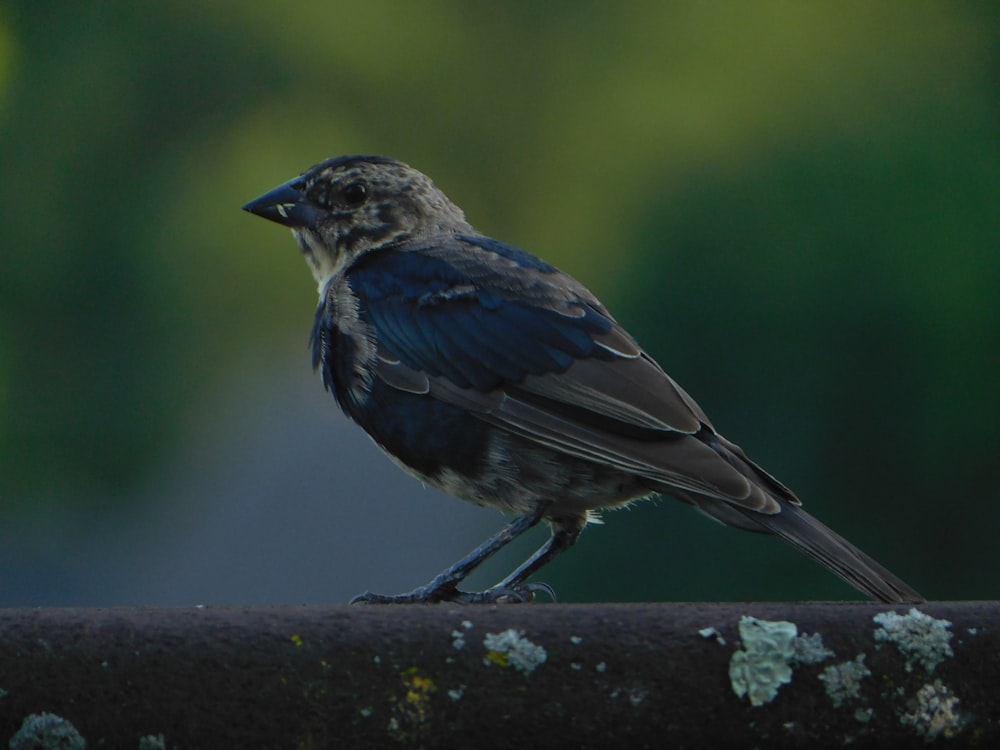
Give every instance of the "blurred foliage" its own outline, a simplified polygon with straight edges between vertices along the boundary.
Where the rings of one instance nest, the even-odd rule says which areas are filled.
[[[291,252],[274,252],[275,235],[237,210],[247,200],[325,157],[351,152],[395,155],[432,175],[481,230],[543,255],[590,285],[731,437],[805,496],[809,507],[864,547],[903,547],[884,562],[949,597],[996,594],[998,559],[983,560],[995,534],[993,470],[1000,452],[997,375],[1000,321],[1000,13],[992,3],[653,3],[283,2],[64,3],[43,0],[0,8],[0,220],[4,266],[0,282],[0,513],[124,501],[167,446],[183,440],[203,401],[230,379],[241,353],[306,331],[315,300],[308,275]],[[719,532],[685,542],[689,513],[650,506],[618,515],[597,535],[664,567],[639,577],[636,562],[577,554],[553,578],[571,599],[699,596],[705,581],[685,567],[693,544],[716,545],[699,555],[736,567],[739,554],[759,554],[756,538]],[[660,590],[649,581],[682,568],[689,588]],[[798,559],[767,547],[786,577]]]

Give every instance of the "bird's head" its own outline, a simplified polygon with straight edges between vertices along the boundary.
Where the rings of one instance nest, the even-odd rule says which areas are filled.
[[[273,190],[244,206],[245,210],[291,228],[321,289],[329,280],[366,252],[413,238],[472,231],[462,212],[425,175],[403,163],[385,157],[369,156],[347,156],[332,159],[317,165],[299,177]]]

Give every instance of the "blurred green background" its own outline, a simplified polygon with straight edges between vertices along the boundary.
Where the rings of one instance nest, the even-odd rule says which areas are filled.
[[[332,602],[369,588],[389,593],[421,584],[502,524],[502,517],[438,495],[400,473],[343,417],[311,371],[306,343],[316,301],[314,285],[288,232],[239,211],[245,202],[329,156],[361,152],[395,156],[431,175],[480,230],[541,255],[586,283],[708,412],[717,428],[803,496],[806,507],[932,598],[996,598],[1000,592],[996,479],[1000,439],[1000,7],[991,3],[784,3],[186,2],[7,3],[0,12],[0,605]],[[777,541],[720,528],[666,498],[611,514],[542,575],[567,600],[852,598],[853,590]],[[474,579],[487,586],[545,538],[541,530]]]

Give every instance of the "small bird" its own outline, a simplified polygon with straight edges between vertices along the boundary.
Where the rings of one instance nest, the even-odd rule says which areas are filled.
[[[530,601],[542,590],[555,598],[550,586],[525,581],[558,554],[572,546],[597,509],[620,507],[657,493],[668,493],[728,526],[777,535],[874,599],[891,603],[924,601],[915,590],[806,512],[794,492],[749,459],[740,447],[720,435],[700,407],[657,363],[582,284],[534,255],[478,233],[466,220],[463,213],[427,176],[399,161],[379,156],[345,156],[326,161],[246,205],[247,211],[290,228],[318,284],[320,300],[311,336],[314,366],[346,415],[362,427],[394,462],[426,484],[458,498],[512,515],[516,518],[478,548],[425,585],[399,595],[361,594],[353,603]],[[458,586],[479,564],[543,519],[552,527],[548,541],[505,579],[483,592],[463,591]]]

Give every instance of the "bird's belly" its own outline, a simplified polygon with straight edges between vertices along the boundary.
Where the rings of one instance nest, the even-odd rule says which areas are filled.
[[[452,496],[480,506],[491,507],[514,515],[532,515],[542,505],[546,506],[546,517],[568,517],[585,516],[592,510],[617,507],[651,494],[649,488],[632,476],[597,464],[558,454],[546,448],[531,446],[498,460],[488,461],[481,471],[473,475],[444,466],[435,475],[426,475],[405,464],[397,457],[387,453],[399,466],[426,484]],[[505,436],[498,433],[495,437],[502,443]]]
[[[363,409],[348,409],[348,413],[400,467],[434,488],[465,501],[519,515],[532,515],[542,503],[547,506],[546,516],[581,516],[593,509],[615,507],[651,493],[639,478],[615,468],[570,456],[515,435],[488,423],[468,411],[422,395],[403,393],[377,383]]]

